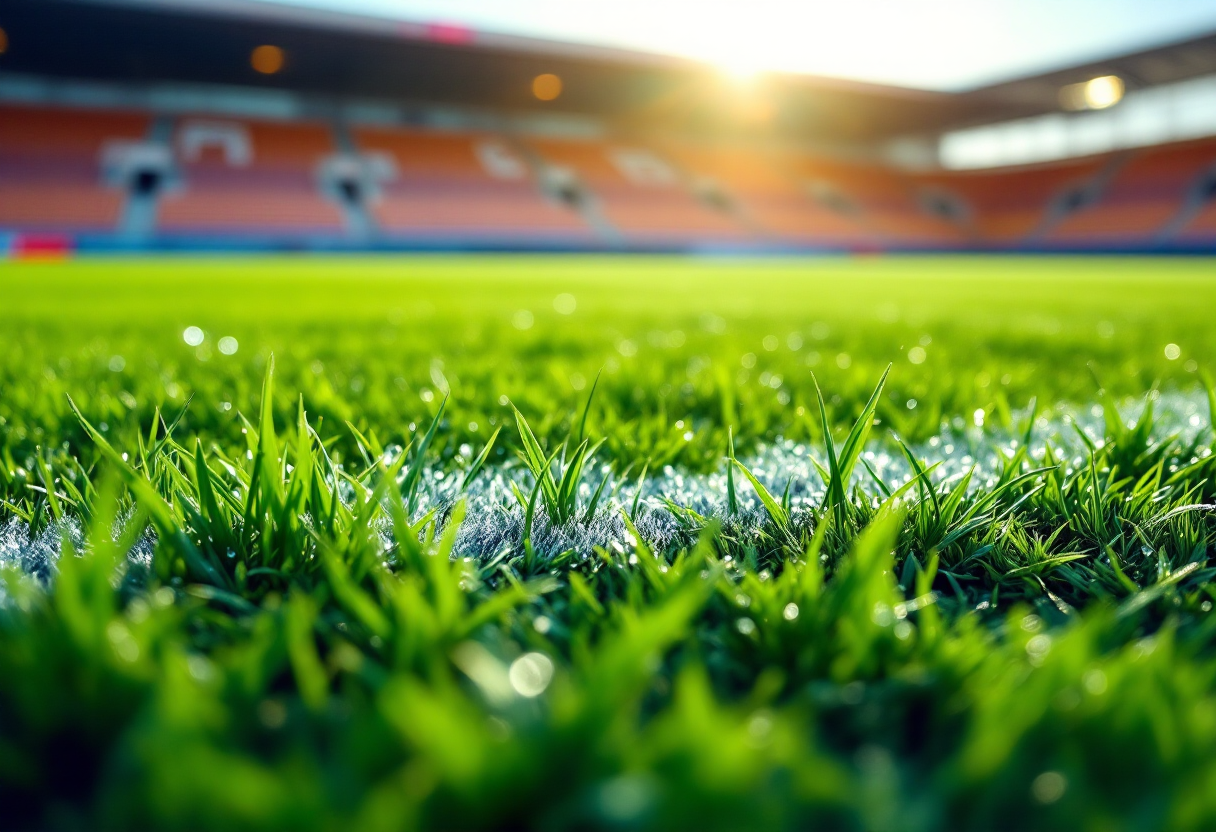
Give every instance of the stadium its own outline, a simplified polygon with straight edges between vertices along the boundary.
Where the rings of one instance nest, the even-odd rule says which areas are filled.
[[[1216,244],[1216,64],[1212,36],[960,93],[935,93],[813,77],[775,76],[733,86],[718,71],[689,60],[489,35],[453,26],[404,24],[353,15],[241,3],[63,5],[19,0],[7,4],[2,100],[5,124],[0,220],[16,247],[55,245],[84,249],[424,249],[832,251],[1204,251]]]
[[[0,827],[16,830],[837,830],[853,832],[1216,829],[1216,327],[1216,11],[1192,1],[853,4],[456,2],[436,20],[432,0],[4,0],[0,27]]]

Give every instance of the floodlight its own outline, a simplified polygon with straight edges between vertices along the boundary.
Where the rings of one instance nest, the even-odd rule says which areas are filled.
[[[285,53],[280,47],[272,45],[260,45],[253,50],[250,60],[252,68],[260,74],[271,75],[278,73],[283,69],[285,62]]]
[[[537,99],[543,101],[552,101],[559,97],[562,91],[563,85],[561,78],[553,73],[544,73],[535,77],[532,82],[532,92]]]
[[[1117,76],[1110,75],[1094,78],[1085,84],[1085,101],[1090,109],[1103,109],[1114,105],[1122,99],[1124,91],[1124,82]]]
[[[1094,110],[1110,108],[1122,100],[1126,85],[1118,75],[1106,75],[1093,78],[1088,81],[1069,85],[1060,90],[1060,103],[1066,110]]]

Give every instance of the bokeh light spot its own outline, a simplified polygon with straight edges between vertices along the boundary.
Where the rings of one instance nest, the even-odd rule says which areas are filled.
[[[511,686],[521,696],[530,698],[538,696],[548,687],[553,675],[553,663],[548,657],[540,653],[532,652],[522,655],[512,663],[509,669],[508,676]]]
[[[280,47],[272,45],[260,45],[253,50],[250,61],[253,69],[260,74],[271,75],[279,73],[285,66],[285,53]]]
[[[543,101],[552,101],[559,97],[563,88],[563,83],[560,77],[551,73],[544,73],[535,77],[532,82],[532,92],[536,99]]]
[[[1032,795],[1039,803],[1047,805],[1057,802],[1065,793],[1067,786],[1067,780],[1061,773],[1054,771],[1047,771],[1037,776],[1032,783],[1031,790]]]

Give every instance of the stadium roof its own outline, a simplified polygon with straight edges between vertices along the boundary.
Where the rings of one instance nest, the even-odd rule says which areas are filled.
[[[917,88],[958,91],[1056,69],[1115,54],[1151,48],[1216,30],[1216,5],[1207,0],[920,0],[893,3],[888,0],[853,0],[848,4],[821,0],[661,0],[418,0],[263,0],[263,4],[278,6],[280,15],[320,19],[329,10],[329,25],[398,26],[486,43],[509,44],[509,33],[533,48],[583,49],[613,46],[656,54],[683,55],[736,72],[763,71],[821,75]],[[182,8],[218,5],[197,0],[126,0]]]
[[[405,23],[380,17],[241,0],[10,0],[0,9],[0,23],[8,32],[9,48],[0,59],[0,72],[145,84],[180,82],[286,89],[312,95],[531,112],[553,112],[593,115],[625,128],[659,126],[702,131],[768,131],[836,145],[871,143],[898,136],[932,135],[952,127],[1044,113],[1058,109],[1059,86],[1116,71],[1132,86],[1157,84],[1216,71],[1216,35],[958,94],[940,93],[796,74],[768,74],[746,86],[734,86],[714,67],[689,59],[611,48],[594,48],[540,39],[483,33],[451,25]],[[267,43],[280,46],[288,57],[281,73],[260,76],[250,68],[250,50]],[[561,76],[564,86],[558,101],[538,101],[532,93],[531,81],[542,72]]]

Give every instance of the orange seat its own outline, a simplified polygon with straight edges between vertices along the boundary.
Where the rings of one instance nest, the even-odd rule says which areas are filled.
[[[740,205],[743,213],[762,234],[778,240],[800,244],[855,245],[866,241],[866,232],[854,219],[831,210],[816,202],[805,183],[783,166],[780,155],[753,148],[722,146],[701,146],[688,143],[670,143],[664,147],[695,179],[711,182],[720,187]]]
[[[1216,142],[1205,140],[1152,148],[1137,152],[1119,169],[1097,202],[1066,217],[1052,232],[1049,239],[1071,243],[1147,243],[1156,239],[1183,207],[1189,190],[1198,177],[1216,163]]]
[[[1209,202],[1188,222],[1179,235],[1178,239],[1183,242],[1194,244],[1216,244],[1216,200]]]
[[[416,194],[390,194],[373,204],[373,213],[381,228],[392,231],[423,233],[431,232],[452,235],[462,232],[484,236],[531,235],[568,235],[585,231],[585,226],[567,210],[536,198],[531,193],[475,193],[438,190],[432,193]]]
[[[967,243],[967,234],[959,224],[928,212],[917,200],[915,188],[906,175],[875,164],[865,164],[808,156],[794,157],[786,162],[793,175],[815,187],[824,188],[836,193],[855,207],[856,221],[879,243],[899,245],[948,246]]]
[[[748,236],[746,229],[729,214],[709,207],[694,197],[689,184],[673,166],[648,148],[618,147],[599,140],[538,139],[529,140],[529,145],[548,163],[572,171],[594,196],[606,220],[627,239],[639,242],[675,242],[695,240],[726,242],[739,242]],[[639,150],[650,156],[670,173],[670,181],[655,180],[642,183],[631,179],[613,162],[612,153]]]
[[[180,188],[164,194],[159,204],[158,227],[163,231],[255,235],[261,233],[336,233],[344,229],[341,207],[321,194],[315,173],[320,162],[336,150],[328,127],[317,124],[241,122],[238,126],[248,134],[253,156],[248,167],[231,166],[221,153],[204,151],[198,160],[179,160],[184,180]]]
[[[1024,240],[1042,224],[1053,200],[1066,191],[1090,181],[1101,169],[1105,158],[1087,158],[1000,170],[956,171],[910,176],[911,181],[921,190],[937,190],[958,196],[969,209],[969,221],[980,242],[998,245],[1016,244]]]
[[[200,188],[184,195],[166,194],[160,209],[159,222],[161,228],[177,231],[252,233],[264,231],[277,232],[295,230],[333,230],[342,228],[342,214],[335,204],[310,191],[296,191],[289,189],[264,190],[252,188]]]
[[[121,215],[123,200],[122,192],[72,183],[41,182],[37,183],[0,183],[0,226],[24,229],[112,230],[116,225]]]
[[[114,231],[120,218],[125,197],[122,188],[103,185],[99,159],[108,140],[137,141],[146,134],[150,118],[140,114],[5,105],[0,107],[0,226],[29,231]]]
[[[474,236],[481,238],[530,238],[590,240],[588,227],[575,211],[544,198],[520,159],[519,178],[492,177],[477,156],[477,143],[499,141],[491,136],[417,131],[400,128],[366,128],[357,129],[354,136],[362,152],[388,154],[396,169],[395,179],[381,185],[381,193],[371,206],[373,215],[382,230],[405,235]]]

